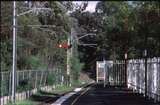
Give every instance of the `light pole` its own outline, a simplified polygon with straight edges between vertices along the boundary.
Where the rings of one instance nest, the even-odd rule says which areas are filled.
[[[71,56],[72,51],[71,53],[72,50],[69,48],[68,50],[67,48],[67,77],[69,84],[70,87],[71,85],[71,77],[70,72],[71,66],[70,63],[71,65],[70,59],[72,55]],[[72,44],[69,42],[71,42],[71,38],[70,37],[72,36],[68,37],[68,45]],[[72,34],[72,28],[71,30],[71,36]]]
[[[17,30],[17,17],[20,16],[27,14],[34,11],[34,10],[38,9],[43,10],[47,10],[51,11],[53,9],[49,8],[34,8],[25,12],[18,14],[17,15],[16,6],[16,1],[13,1],[13,45],[12,60],[12,75],[11,73],[12,77],[11,75],[12,80],[10,81],[12,81],[11,92],[11,99],[12,103],[15,103],[15,100],[16,96],[15,98],[16,88],[16,83],[15,85],[16,77],[16,55],[17,57],[16,53],[17,47],[16,49],[16,44],[17,40],[16,42]],[[39,27],[44,26],[42,25],[35,25],[33,26]],[[51,27],[51,25],[45,25],[47,27]],[[30,25],[31,27],[34,25]]]
[[[17,34],[16,30],[17,32],[16,27],[16,21],[17,23],[16,14],[16,1],[13,1],[13,50],[12,57],[13,55],[12,62],[12,84],[11,95],[12,93],[11,99],[14,104],[15,100],[15,93],[16,89],[15,87],[15,83],[16,77],[15,79],[16,75],[15,77],[16,73],[16,32]]]

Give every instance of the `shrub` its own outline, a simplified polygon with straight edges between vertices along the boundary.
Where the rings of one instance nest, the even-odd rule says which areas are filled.
[[[39,56],[31,56],[27,58],[27,63],[31,70],[32,69],[38,69],[38,70],[42,69],[46,69],[48,67],[44,64],[43,64]]]
[[[71,71],[73,79],[72,77],[72,79],[76,81],[79,79],[80,73],[84,65],[85,64],[81,63],[77,57],[72,57],[71,60]]]
[[[56,75],[52,73],[49,73],[47,77],[47,84],[49,85],[53,85],[56,81]]]

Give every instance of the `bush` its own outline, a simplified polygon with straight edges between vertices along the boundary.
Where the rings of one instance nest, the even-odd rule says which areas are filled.
[[[47,77],[47,84],[49,85],[53,85],[56,81],[56,76],[58,76],[52,73],[49,73]]]
[[[71,60],[71,69],[72,77],[74,78],[71,78],[75,81],[77,81],[79,79],[80,73],[84,65],[85,64],[81,63],[77,57],[72,57]]]
[[[31,69],[46,69],[48,67],[44,64],[43,64],[39,56],[31,56],[27,59],[27,63]]]

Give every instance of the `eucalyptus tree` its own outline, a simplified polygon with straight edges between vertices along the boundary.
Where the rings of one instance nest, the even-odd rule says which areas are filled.
[[[122,59],[125,52],[127,51],[130,40],[131,40],[128,34],[130,30],[130,27],[132,27],[132,24],[128,24],[129,18],[129,17],[131,14],[131,9],[127,2],[123,1],[118,2],[114,1],[110,1],[106,2],[107,1],[103,1],[98,3],[96,8],[96,12],[102,16],[103,21],[103,25],[104,31],[103,29],[103,34],[101,34],[98,36],[103,38],[100,38],[100,41],[103,42],[100,46],[101,49],[106,49],[107,52],[106,53],[107,58],[111,59],[115,59],[117,58]],[[106,40],[103,40],[104,39]]]
[[[62,43],[60,42],[63,41],[67,40],[67,35],[71,34],[70,33],[70,27],[69,16],[66,15],[70,8],[70,5],[63,2],[53,1],[46,1],[42,2],[38,1],[29,1],[29,3],[25,3],[24,1],[17,1],[17,9],[18,13],[21,13],[31,9],[38,8],[51,8],[51,11],[43,11],[39,9],[36,9],[32,12],[28,14],[21,16],[16,19],[18,19],[17,48],[17,63],[18,69],[34,69],[32,68],[33,66],[35,70],[35,66],[34,63],[37,62],[38,64],[36,68],[40,65],[47,66],[51,68],[55,67],[56,65],[65,64],[61,66],[65,67],[66,65],[66,51],[57,48],[58,43]],[[11,26],[12,20],[12,3],[14,2],[7,2],[3,1],[2,3],[1,1],[1,12],[4,14],[1,14],[2,23],[1,24],[2,30],[1,34],[2,34],[1,40],[2,40],[1,46],[3,50],[1,50],[1,55],[3,56],[1,64],[3,65],[3,69],[5,70],[9,70],[8,66],[10,65],[11,61],[11,56],[12,44],[11,42],[12,38],[10,34],[11,32],[12,24]],[[53,27],[44,27],[44,25],[49,25]]]
[[[101,33],[99,35],[99,39],[101,43],[99,49],[103,49],[101,48],[107,49],[107,54],[106,54],[108,58],[116,59],[117,58],[121,59],[124,57],[124,53],[128,52],[129,56],[129,57],[133,58],[134,57],[142,57],[143,52],[145,47],[144,41],[146,34],[149,34],[147,38],[148,42],[148,46],[149,52],[151,56],[155,55],[157,56],[159,52],[155,47],[155,46],[158,47],[159,45],[159,35],[158,37],[159,30],[157,30],[159,26],[159,2],[155,1],[151,2],[147,1],[136,1],[132,2],[122,1],[118,2],[114,1],[102,1],[98,3],[96,8],[96,12],[102,16],[104,20],[103,22],[103,26],[105,30]]]
[[[158,50],[159,44],[159,38],[160,38],[158,34],[160,33],[158,29],[159,27],[159,12],[160,6],[159,8],[160,3],[157,1],[148,1],[144,2],[138,1],[134,1],[132,5],[133,11],[134,16],[133,17],[135,21],[134,31],[135,37],[134,43],[132,45],[134,46],[131,48],[134,48],[134,52],[137,57],[142,57],[144,49],[148,49],[148,55],[149,57],[158,56],[160,55],[159,52],[159,48]],[[131,51],[132,53],[133,51],[133,50]]]

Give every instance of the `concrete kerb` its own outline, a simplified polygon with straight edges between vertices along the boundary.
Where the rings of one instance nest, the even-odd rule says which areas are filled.
[[[63,105],[61,104],[75,94],[83,90],[87,87],[91,85],[92,83],[86,86],[83,86],[79,88],[75,88],[74,91],[71,92],[63,96],[58,99],[53,103],[50,105]]]

